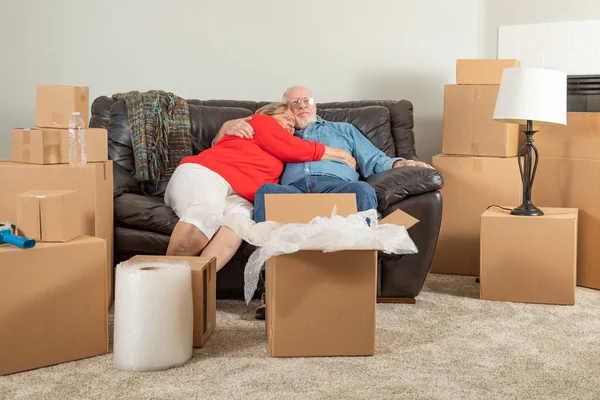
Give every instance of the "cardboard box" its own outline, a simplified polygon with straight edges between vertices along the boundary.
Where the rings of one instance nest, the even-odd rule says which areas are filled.
[[[113,251],[113,175],[112,160],[101,163],[89,163],[82,167],[75,167],[68,165],[41,165],[5,162],[0,162],[0,182],[2,182],[2,191],[0,195],[0,219],[15,223],[17,219],[16,195],[32,190],[78,190],[81,201],[81,228],[84,235],[100,237],[107,240],[107,270],[109,294],[108,299],[112,303]]]
[[[534,126],[534,129],[540,131],[534,135],[534,141],[541,157],[558,157],[596,160],[600,160],[600,113],[570,112],[567,115],[567,126]]]
[[[444,186],[441,190],[443,202],[442,224],[430,272],[449,274],[470,275],[479,275],[480,255],[480,216],[489,206],[507,204],[515,207],[522,203],[522,187],[517,158],[483,158],[464,156],[435,155],[432,160],[433,166],[441,172],[444,178]]]
[[[38,128],[26,129],[17,128],[12,130],[12,162],[19,162],[41,164],[69,164],[69,133],[67,129]],[[108,160],[108,139],[107,130],[102,128],[86,128],[85,135],[85,149],[87,162],[99,162]]]
[[[0,375],[13,373],[108,353],[108,320],[106,304],[106,242],[101,239],[83,236],[67,243],[38,243],[34,248],[25,250],[9,245],[0,245]]]
[[[511,215],[509,211],[498,209],[490,209],[483,213],[481,219],[481,278],[480,299],[519,302],[571,305],[575,304],[578,210],[570,208],[542,208],[543,216],[531,217]]]
[[[501,157],[513,157],[518,155],[520,140],[519,125],[499,122],[492,119],[495,107],[499,86],[495,85],[490,86],[476,85],[445,85],[444,96],[443,142],[442,149],[443,154]]]
[[[266,325],[269,354],[273,357],[344,356],[371,355],[375,354],[376,306],[377,286],[377,251],[365,250],[352,250],[324,253],[319,250],[302,250],[295,253],[273,257],[266,262]],[[265,195],[266,219],[283,223],[306,223],[316,216],[330,217],[335,204],[338,215],[346,216],[357,212],[354,194],[304,194],[298,195]],[[419,221],[399,210],[380,222],[402,224],[408,228]]]
[[[87,127],[89,122],[89,87],[71,86],[38,85],[36,89],[36,112],[35,123],[37,127],[58,128],[68,128],[68,124],[73,112],[79,112]]]
[[[17,224],[19,235],[25,237],[33,239],[39,242],[66,242],[81,235],[81,212],[80,197],[78,191],[30,191],[17,195]]]
[[[130,260],[153,260],[151,259],[182,261],[186,261],[191,265],[192,277],[193,303],[194,323],[193,346],[198,348],[202,348],[215,329],[216,325],[216,258],[198,257],[160,256],[155,256],[137,255]]]
[[[539,162],[537,172],[532,190],[532,202],[539,207],[566,207],[579,209],[577,284],[583,286],[600,290],[600,231],[597,227],[600,227],[600,160],[567,159],[541,156]]]
[[[456,67],[456,80],[457,84],[492,85],[500,85],[504,69],[518,67],[520,66],[520,62],[515,59],[458,59]]]

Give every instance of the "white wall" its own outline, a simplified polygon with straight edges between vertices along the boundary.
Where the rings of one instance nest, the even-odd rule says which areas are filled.
[[[498,36],[498,58],[515,58],[521,60],[521,67],[554,69],[572,75],[581,75],[600,74],[600,20],[586,20],[584,21],[557,22],[517,25],[504,25],[499,27]]]
[[[337,101],[367,99],[409,99],[415,106],[417,151],[425,161],[441,150],[441,130],[443,103],[443,83],[455,83],[455,60],[459,58],[482,57],[485,52],[484,39],[485,1],[481,0],[332,0],[292,2],[264,0],[245,1],[173,0],[169,2],[162,0],[134,1],[130,0],[75,1],[3,0],[0,22],[0,158],[10,157],[10,128],[20,126],[31,126],[34,122],[35,84],[89,85],[91,98],[131,90],[163,89],[186,98],[210,99],[215,98],[265,100],[279,100],[283,91],[291,85],[302,84],[311,88],[318,101]]]
[[[210,99],[215,98],[265,100],[279,100],[284,89],[296,83],[310,87],[318,101],[337,101],[367,99],[409,99],[415,107],[417,152],[425,161],[441,150],[441,132],[443,112],[443,83],[455,83],[455,59],[460,58],[496,57],[498,25],[600,18],[600,1],[596,0],[350,0],[308,0],[293,2],[269,0],[240,1],[178,0],[105,0],[96,2],[89,0],[3,0],[0,15],[0,158],[10,157],[10,128],[34,124],[35,84],[89,85],[91,98],[131,90],[163,89],[186,98]]]
[[[489,0],[486,16],[487,23],[486,46],[486,57],[495,59],[496,55],[498,34],[498,26],[505,25],[530,24],[556,22],[600,19],[600,1],[596,0]]]

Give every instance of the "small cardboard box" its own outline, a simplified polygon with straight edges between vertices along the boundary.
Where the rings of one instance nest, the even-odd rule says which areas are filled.
[[[377,287],[377,250],[351,250],[326,253],[319,250],[302,250],[295,253],[272,257],[266,262],[266,325],[269,354],[273,357],[340,356],[362,356],[375,354],[376,305]],[[316,216],[330,217],[335,204],[338,215],[346,216],[357,212],[355,194],[283,194],[285,195],[265,195],[266,219],[283,223],[307,223]],[[403,224],[407,229],[419,221],[409,215],[397,210],[379,223]]]
[[[0,375],[18,372],[108,353],[108,332],[106,264],[106,244],[104,239],[83,236],[67,243],[39,243],[33,248],[24,250],[10,245],[0,245]]]
[[[430,272],[449,274],[472,275],[479,275],[480,251],[480,243],[479,238],[481,214],[491,205],[512,204],[522,204],[522,187],[517,158],[502,158],[458,156],[439,155],[433,157],[433,166],[443,174],[444,186],[441,190],[444,202],[441,228]]]
[[[38,85],[36,89],[36,112],[35,123],[37,127],[56,128],[68,128],[68,124],[73,112],[79,112],[87,127],[89,122],[89,87],[71,86]]]
[[[540,155],[546,157],[557,157],[583,159],[596,160],[600,160],[600,113],[574,112],[569,112],[567,115],[567,126],[534,126],[534,129],[540,131],[534,135],[535,144],[538,149]]]
[[[215,330],[216,324],[216,258],[198,257],[164,256],[155,256],[137,255],[130,260],[150,260],[155,259],[162,260],[185,261],[190,264],[192,275],[193,305],[194,323],[193,346],[199,348],[203,347],[205,343]]]
[[[600,228],[600,176],[600,160],[556,158],[540,156],[539,163],[532,191],[532,202],[538,206],[574,208],[579,209],[579,213],[577,269],[577,285],[600,290]]]
[[[513,157],[518,155],[520,142],[519,125],[499,122],[492,119],[499,89],[499,85],[445,85],[444,96],[444,110],[442,144],[442,153],[453,155],[466,155],[500,157]]]
[[[518,67],[520,66],[520,62],[515,59],[458,59],[456,66],[456,80],[457,84],[492,85],[500,85],[504,69]]]
[[[18,162],[40,164],[69,164],[69,133],[67,129],[38,128],[26,129],[17,128],[12,130],[12,162]],[[85,133],[85,150],[87,162],[99,162],[108,160],[108,141],[107,130],[102,128],[86,128]]]
[[[30,191],[17,195],[17,224],[19,235],[41,242],[66,242],[81,235],[81,214],[80,197],[78,191]]]
[[[107,306],[112,302],[113,253],[113,176],[112,161],[98,163],[88,163],[80,168],[62,164],[50,165],[42,165],[7,162],[0,162],[0,181],[2,185],[2,195],[0,195],[0,219],[15,223],[17,219],[17,206],[16,195],[33,190],[78,190],[81,201],[81,230],[84,235],[107,239],[107,262],[106,271],[109,283],[108,287],[109,293]]]
[[[575,300],[577,245],[578,210],[570,208],[542,208],[544,215],[535,217],[515,216],[502,209],[489,209],[481,215],[481,278],[480,299],[534,303],[573,305]]]

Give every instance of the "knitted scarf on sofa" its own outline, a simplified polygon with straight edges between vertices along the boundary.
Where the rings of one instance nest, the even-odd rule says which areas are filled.
[[[192,154],[192,143],[188,104],[185,100],[171,93],[153,90],[141,93],[137,91],[116,94],[112,97],[117,100],[123,100],[126,106],[135,164],[135,178],[142,186],[156,189],[160,181],[170,177],[182,158]]]

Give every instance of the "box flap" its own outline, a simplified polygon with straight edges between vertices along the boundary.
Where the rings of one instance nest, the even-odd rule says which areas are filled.
[[[418,223],[420,221],[403,211],[398,209],[393,212],[381,220],[378,224],[394,224],[400,226],[404,226],[407,230]]]
[[[332,213],[334,206],[337,208],[337,215],[346,216],[357,213],[356,199],[355,194],[266,194],[265,201],[266,220],[281,223],[307,223],[315,217],[330,217]]]

